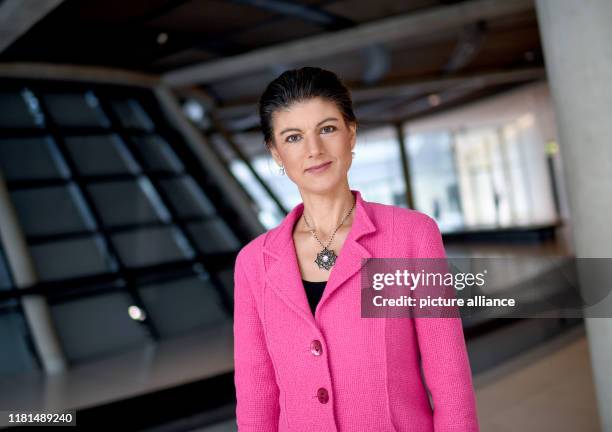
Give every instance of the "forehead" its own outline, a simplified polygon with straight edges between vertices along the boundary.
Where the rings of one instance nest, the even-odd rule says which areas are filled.
[[[279,110],[274,112],[272,117],[274,130],[278,132],[286,128],[307,129],[315,126],[321,121],[330,117],[334,117],[341,121],[342,115],[335,103],[326,99],[318,97],[294,103],[285,109]]]

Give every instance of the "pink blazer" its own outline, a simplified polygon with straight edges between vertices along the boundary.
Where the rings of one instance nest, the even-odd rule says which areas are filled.
[[[353,191],[357,199],[353,224],[331,273],[313,318],[302,283],[292,236],[293,227],[303,211],[303,204],[297,205],[278,226],[254,239],[239,252],[235,266],[234,311],[234,347],[237,426],[240,432],[451,432],[479,432],[476,404],[467,352],[460,318],[361,318],[360,273],[362,259],[372,257],[446,257],[440,233],[434,220],[422,213],[398,207],[364,201],[358,191]]]

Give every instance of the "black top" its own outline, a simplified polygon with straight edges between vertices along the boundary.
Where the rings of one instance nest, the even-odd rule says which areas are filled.
[[[321,298],[325,288],[327,281],[316,282],[310,281],[302,280],[305,289],[308,300],[313,316],[314,316],[317,305]]]

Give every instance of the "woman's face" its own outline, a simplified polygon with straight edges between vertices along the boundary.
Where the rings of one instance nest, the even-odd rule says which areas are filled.
[[[347,182],[347,174],[352,162],[351,152],[356,144],[356,124],[352,123],[347,124],[335,103],[318,97],[292,104],[288,109],[276,111],[272,116],[274,139],[274,144],[271,148],[271,152],[277,164],[284,166],[287,176],[302,190],[317,193],[331,192],[337,187]]]

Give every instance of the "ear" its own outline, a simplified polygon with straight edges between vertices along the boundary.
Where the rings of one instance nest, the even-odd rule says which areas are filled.
[[[277,164],[277,165],[281,166],[283,165],[282,160],[279,153],[274,145],[271,145],[270,147],[270,151],[271,153],[273,158]]]
[[[356,144],[357,130],[357,125],[354,121],[349,124],[350,142],[350,147],[351,151],[354,150]]]

